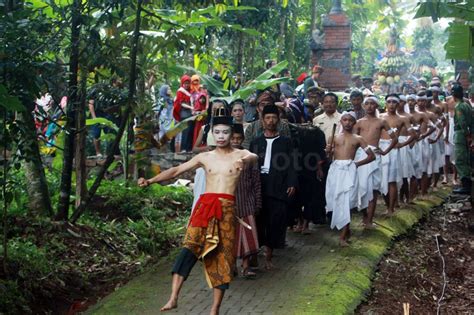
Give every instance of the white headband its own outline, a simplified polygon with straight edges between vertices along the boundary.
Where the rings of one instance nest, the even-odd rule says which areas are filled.
[[[396,101],[398,103],[400,102],[400,98],[393,96],[389,96],[386,100],[386,102],[391,101]]]
[[[431,91],[441,92],[441,91],[440,87],[436,86],[433,86],[431,87],[430,88]]]
[[[407,101],[407,97],[406,96],[402,94],[401,96],[400,94],[400,100],[406,102]]]
[[[411,94],[407,96],[407,100],[410,99],[416,100],[416,95],[412,94]]]
[[[364,100],[364,104],[368,101],[370,100],[374,102],[379,105],[379,101],[375,96],[371,95],[372,96],[367,96]]]
[[[416,96],[416,99],[417,101],[422,100],[427,100],[427,97],[425,96]]]
[[[356,116],[355,112],[351,111],[345,111],[343,112],[342,112],[341,116],[341,120],[345,115],[349,115],[355,119],[353,120],[357,120],[357,116]]]

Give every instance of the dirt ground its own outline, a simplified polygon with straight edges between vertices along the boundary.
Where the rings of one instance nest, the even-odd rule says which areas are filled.
[[[438,309],[440,314],[474,314],[474,263],[473,259],[474,245],[473,231],[474,217],[471,204],[466,197],[451,196],[446,204],[432,212],[428,219],[422,223],[407,236],[395,244],[381,262],[373,286],[373,290],[366,302],[360,306],[355,314],[403,314],[404,303],[408,303],[410,314],[437,314]]]

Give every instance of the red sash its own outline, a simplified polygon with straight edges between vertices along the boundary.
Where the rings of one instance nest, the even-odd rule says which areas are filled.
[[[199,198],[197,202],[194,210],[191,216],[190,222],[190,226],[195,227],[207,227],[208,223],[211,218],[215,218],[218,220],[222,220],[222,205],[220,199],[225,199],[233,201],[236,199],[233,195],[220,193],[203,193]]]

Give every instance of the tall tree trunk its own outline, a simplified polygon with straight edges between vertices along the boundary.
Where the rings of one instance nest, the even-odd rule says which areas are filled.
[[[243,75],[243,59],[244,49],[244,45],[243,40],[244,42],[244,36],[243,32],[239,32],[239,37],[237,43],[238,47],[237,48],[237,71],[239,71],[241,76]]]
[[[122,116],[119,129],[113,143],[109,146],[106,159],[104,164],[100,169],[95,180],[88,193],[86,198],[74,212],[71,218],[71,222],[75,223],[85,210],[90,203],[101,183],[109,166],[111,165],[114,159],[114,153],[118,149],[120,141],[123,135],[125,130],[128,126],[129,117],[132,111],[132,105],[136,89],[137,67],[137,58],[139,43],[141,20],[141,16],[143,0],[137,0],[137,7],[135,25],[132,41],[132,45],[130,58],[131,62],[129,87],[129,91],[127,99],[126,108]]]
[[[75,158],[76,184],[76,195],[75,208],[79,207],[82,201],[86,197],[87,189],[86,182],[87,184],[86,155],[85,149],[86,145],[86,128],[85,130],[86,118],[85,106],[86,100],[86,79],[84,78],[81,83],[80,103],[78,105],[76,112],[76,129],[77,131],[76,135]]]
[[[31,106],[27,106],[28,110],[18,114],[18,117],[26,128],[28,137],[26,145],[29,149],[28,159],[23,163],[28,180],[27,183],[27,189],[29,197],[29,202],[28,207],[31,213],[37,215],[43,215],[52,216],[53,212],[46,178],[37,140],[34,119],[32,115],[32,110]]]
[[[255,74],[255,67],[254,63],[255,57],[255,51],[256,41],[253,37],[251,40],[251,45],[250,49],[249,58],[247,59],[251,60],[249,62],[250,67],[249,74],[250,79],[253,79]]]
[[[282,8],[281,11],[280,25],[279,44],[280,55],[277,57],[279,58],[278,62],[282,60],[285,56],[284,53],[286,46],[286,36],[287,30],[286,32],[287,18],[287,10]]]
[[[70,202],[72,173],[73,168],[75,133],[75,113],[76,107],[80,101],[78,91],[79,48],[81,25],[82,0],[74,0],[72,7],[71,40],[71,49],[69,67],[70,74],[69,85],[69,93],[66,117],[66,123],[65,127],[66,133],[64,149],[62,172],[61,177],[59,198],[56,219],[61,220],[68,220],[68,214]]]
[[[7,153],[7,143],[3,143],[2,157],[3,161],[3,180],[2,187],[3,205],[3,223],[2,221],[3,229],[3,272],[6,277],[8,274],[8,220],[7,216],[8,212],[8,204],[6,196],[7,190],[6,191],[7,183],[8,164]],[[6,122],[7,118],[7,111],[4,107],[2,110],[3,114],[4,128],[3,129],[3,139],[5,139],[7,134],[7,126]]]
[[[297,29],[297,16],[296,11],[298,7],[298,0],[295,0],[294,5],[293,12],[292,10],[291,28],[290,35],[289,48],[287,51],[288,68],[292,70],[293,70],[293,65],[294,53],[296,37]]]
[[[311,35],[312,37],[313,32],[316,28],[316,16],[317,0],[312,0],[311,5],[311,20],[310,25]],[[309,50],[309,66],[311,69],[312,65],[312,51],[311,49],[307,49]]]

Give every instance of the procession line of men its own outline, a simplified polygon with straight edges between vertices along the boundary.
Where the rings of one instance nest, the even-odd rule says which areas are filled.
[[[399,200],[411,203],[419,191],[422,197],[426,195],[430,186],[436,187],[440,174],[445,166],[445,149],[450,147],[441,137],[445,133],[449,133],[449,119],[423,90],[416,95],[403,96],[392,94],[386,96],[386,113],[378,115],[379,100],[373,96],[366,97],[364,101],[365,116],[358,120],[355,111],[341,113],[341,132],[328,140],[327,152],[329,156],[334,156],[334,160],[331,164],[326,182],[326,210],[332,213],[331,228],[341,229],[340,246],[347,246],[350,235],[350,227],[351,209],[365,210],[363,223],[366,228],[375,228],[373,220],[378,194],[384,194],[388,215],[392,215]],[[472,149],[471,135],[473,126],[472,121],[472,109],[463,102],[462,86],[453,86],[452,93],[455,103],[454,127],[455,151],[463,156],[456,156],[456,166],[463,185],[454,192],[466,194],[471,194],[471,171],[469,153]],[[450,139],[448,134],[444,139]]]
[[[232,137],[239,132],[241,136],[238,145],[244,141],[243,127],[238,128],[225,113],[225,107],[218,110],[225,115],[213,115],[211,129],[215,142],[215,150],[201,153],[184,164],[172,168],[150,179],[139,178],[138,184],[143,187],[173,178],[187,171],[201,167],[205,178],[205,188],[194,206],[183,243],[183,247],[172,270],[172,292],[162,311],[176,308],[181,287],[198,259],[203,261],[207,282],[214,290],[214,298],[210,314],[218,314],[224,293],[233,277],[236,263],[237,221],[251,231],[258,224],[246,218],[255,214],[236,209],[235,195],[246,170],[255,170],[255,165],[260,173],[262,193],[262,219],[258,227],[259,239],[265,248],[265,267],[272,268],[273,249],[285,246],[287,204],[298,188],[297,178],[293,168],[291,139],[281,134],[288,126],[280,117],[280,110],[276,105],[268,104],[257,109],[261,120],[248,126],[247,130],[259,135],[250,139],[250,151],[232,146]],[[363,102],[365,116],[357,120],[357,112],[343,112],[340,116],[340,131],[330,136],[326,150],[330,160],[334,157],[329,168],[326,185],[326,211],[332,213],[331,226],[341,230],[339,242],[340,246],[348,246],[350,235],[351,210],[355,208],[362,210],[366,209],[363,222],[366,228],[374,228],[373,220],[378,193],[384,194],[388,215],[394,214],[399,192],[406,202],[411,202],[418,193],[426,195],[430,184],[436,185],[444,162],[444,143],[440,139],[450,122],[438,107],[429,100],[425,92],[405,97],[409,105],[405,108],[404,97],[394,94],[386,95],[386,113],[378,114],[378,98],[369,95]],[[462,88],[454,87],[452,93],[457,103],[454,119],[455,138],[461,143],[461,132],[464,136],[463,148],[455,147],[456,154],[468,154],[455,161],[462,181],[466,177],[470,182],[471,170],[457,163],[466,160],[471,149],[472,117],[470,107],[468,113],[462,102]],[[337,104],[337,95],[328,92],[323,99],[323,105],[329,98]],[[253,239],[252,233],[243,233]],[[267,97],[262,93],[260,99]]]

